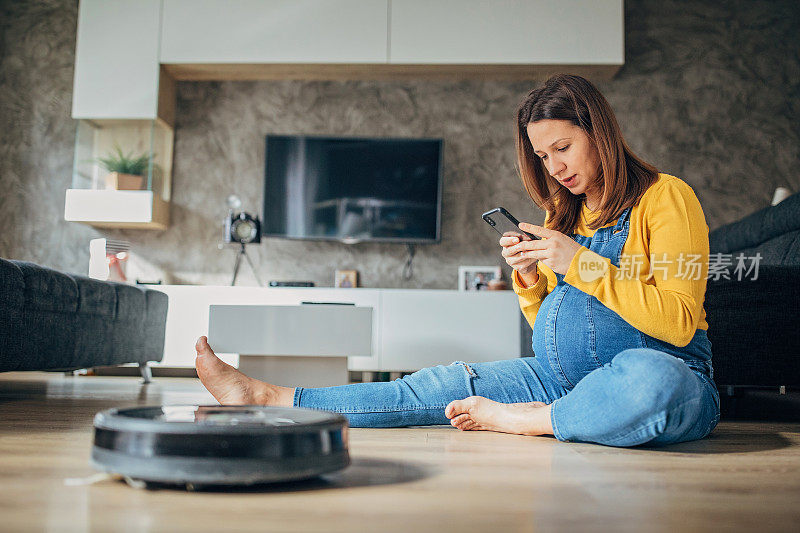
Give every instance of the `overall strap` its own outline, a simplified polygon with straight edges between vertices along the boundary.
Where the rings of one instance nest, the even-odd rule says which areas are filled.
[[[616,223],[613,228],[613,232],[615,233],[623,229],[625,224],[629,217],[632,208],[628,206],[620,215]]]

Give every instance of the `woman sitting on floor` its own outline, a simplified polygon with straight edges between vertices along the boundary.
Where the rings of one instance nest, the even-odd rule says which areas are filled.
[[[578,76],[558,75],[530,93],[520,105],[517,115],[517,157],[522,180],[532,200],[547,212],[544,227],[522,223],[520,229],[539,236],[541,240],[520,240],[521,235],[507,234],[500,239],[503,257],[513,269],[513,283],[523,313],[532,326],[534,356],[472,365],[460,363],[423,369],[394,381],[319,388],[280,387],[250,378],[218,359],[203,336],[198,340],[196,367],[201,381],[220,403],[308,407],[344,413],[353,427],[387,427],[449,423],[462,430],[487,430],[528,435],[554,435],[558,440],[592,442],[615,446],[658,445],[705,438],[719,420],[719,396],[712,379],[711,354],[704,309],[709,241],[704,214],[692,189],[680,179],[661,173],[635,156],[625,143],[610,104],[590,82]]]

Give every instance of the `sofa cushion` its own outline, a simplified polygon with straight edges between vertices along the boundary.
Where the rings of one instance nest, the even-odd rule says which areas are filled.
[[[42,267],[33,263],[17,261],[12,261],[21,271],[24,283],[24,306],[29,309],[44,311],[67,313],[76,313],[78,308],[78,288],[76,283],[70,276],[54,270]]]
[[[730,253],[756,248],[770,240],[788,233],[800,230],[800,192],[787,198],[775,206],[769,206],[740,220],[721,227],[711,232],[709,236],[711,252]]]
[[[13,360],[11,354],[20,353],[22,340],[21,336],[9,334],[8,332],[19,331],[25,298],[24,294],[25,290],[24,279],[22,272],[17,265],[8,261],[0,260],[0,368],[5,366],[11,369],[18,367],[18,361]]]
[[[113,286],[107,283],[81,276],[72,276],[77,285],[79,293],[79,298],[78,313],[81,314],[93,315],[111,318],[115,317],[117,304],[116,291]]]
[[[742,249],[736,252],[736,254],[743,253],[745,257],[755,257],[757,253],[761,255],[760,264],[769,265],[784,265],[788,266],[792,265],[796,266],[800,265],[800,230],[796,230],[773,238],[763,243],[756,247]]]
[[[115,315],[118,321],[127,321],[138,324],[142,323],[144,319],[146,311],[146,303],[145,290],[139,287],[118,283],[109,284],[116,292],[116,296],[117,306]]]
[[[0,305],[9,308],[21,308],[24,303],[24,299],[25,285],[23,273],[17,265],[9,261],[0,261]]]
[[[146,293],[146,301],[147,311],[145,319],[144,330],[146,334],[144,341],[147,353],[153,353],[157,354],[163,351],[163,347],[165,342],[165,328],[162,324],[168,308],[168,297],[165,293],[155,290],[148,290]]]

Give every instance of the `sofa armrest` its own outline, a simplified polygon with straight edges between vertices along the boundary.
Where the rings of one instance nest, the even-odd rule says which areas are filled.
[[[785,266],[761,265],[756,279],[726,280],[709,281],[705,305],[713,356],[712,360],[716,382],[720,385],[780,386],[800,386],[800,266]]]
[[[790,232],[800,230],[800,192],[791,196],[775,206],[769,206],[754,213],[740,220],[720,227],[711,232],[709,236],[711,252],[732,253],[747,249],[756,248],[763,243]]]

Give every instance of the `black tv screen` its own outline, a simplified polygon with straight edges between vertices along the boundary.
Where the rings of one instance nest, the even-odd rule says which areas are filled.
[[[370,241],[413,243],[437,242],[440,237],[442,139],[408,139],[348,138],[268,135],[266,139],[265,173],[262,230],[265,236],[321,240],[334,240],[350,243]]]

